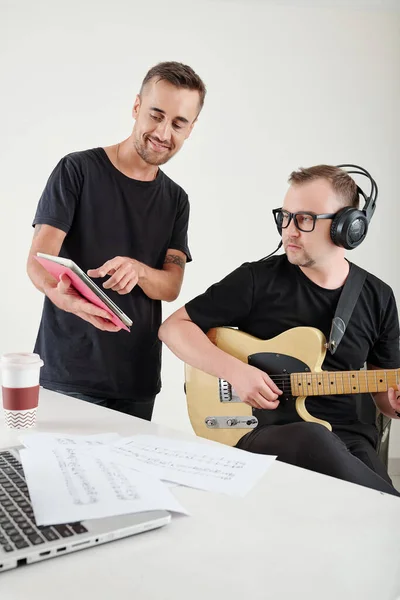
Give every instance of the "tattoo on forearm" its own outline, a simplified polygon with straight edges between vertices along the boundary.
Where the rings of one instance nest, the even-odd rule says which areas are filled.
[[[167,254],[164,261],[164,264],[175,264],[177,265],[183,269],[185,268],[185,259],[177,255],[169,254]]]
[[[34,236],[35,238],[38,234],[42,226],[41,224],[36,224],[34,228]]]

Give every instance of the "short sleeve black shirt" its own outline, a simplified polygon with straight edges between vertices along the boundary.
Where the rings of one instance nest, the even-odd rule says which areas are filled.
[[[183,251],[191,261],[188,243],[189,204],[187,193],[160,170],[154,181],[146,182],[131,179],[114,167],[101,147],[67,155],[56,166],[49,179],[39,202],[33,224],[49,224],[67,233],[59,255],[74,260],[84,271],[101,266],[104,262],[116,256],[127,256],[138,260],[156,269],[162,268],[166,252],[169,248]],[[66,391],[74,391],[100,397],[132,399],[136,396],[148,396],[156,394],[160,388],[161,345],[157,334],[161,321],[161,302],[150,299],[137,285],[130,294],[120,295],[110,290],[104,290],[112,299],[134,322],[131,332],[103,332],[75,316],[60,310],[45,297],[42,318],[35,348],[44,360],[41,376],[42,385]],[[104,280],[99,279],[95,282],[101,285]]]
[[[212,327],[227,326],[235,327],[260,339],[270,339],[293,327],[303,326],[319,328],[328,340],[332,322],[342,288],[331,290],[322,288],[305,276],[299,267],[291,264],[284,253],[264,261],[245,263],[218,283],[212,286],[203,294],[186,304],[186,309],[191,319],[205,332]],[[400,364],[399,347],[399,324],[395,299],[391,288],[372,274],[368,274],[344,336],[335,354],[327,352],[322,368],[329,371],[359,370],[366,363],[383,368],[398,368]],[[335,424],[357,422],[359,418],[357,407],[363,399],[361,395],[311,397],[307,399],[307,409],[313,415]],[[289,407],[282,404],[276,411],[263,411],[263,423],[283,423],[298,420],[293,405]]]

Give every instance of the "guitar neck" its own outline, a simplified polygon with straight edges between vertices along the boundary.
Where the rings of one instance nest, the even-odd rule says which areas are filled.
[[[400,383],[400,369],[392,369],[388,370],[369,370],[355,371],[333,372],[326,371],[310,373],[292,373],[290,377],[292,396],[336,395],[364,393],[374,393],[386,391]]]

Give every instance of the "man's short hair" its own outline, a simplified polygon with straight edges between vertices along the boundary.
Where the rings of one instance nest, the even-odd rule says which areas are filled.
[[[355,208],[359,208],[359,194],[356,183],[350,175],[344,170],[339,167],[321,164],[307,168],[301,168],[291,173],[288,180],[290,184],[296,185],[319,179],[326,179],[331,185],[338,198],[342,200],[344,206],[349,206]]]
[[[154,79],[158,81],[164,80],[177,87],[192,90],[199,91],[199,108],[202,109],[206,93],[206,87],[202,80],[194,71],[191,67],[182,63],[172,61],[159,63],[150,69],[146,75],[142,83],[140,93],[142,93],[144,86],[150,81]]]

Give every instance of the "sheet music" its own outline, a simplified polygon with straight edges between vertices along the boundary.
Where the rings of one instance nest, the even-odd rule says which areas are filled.
[[[76,447],[60,445],[52,448],[26,448],[19,451],[28,486],[37,525],[49,525],[124,514],[155,510],[166,510],[184,514],[188,514],[173,495],[167,486],[154,477],[116,464],[111,456],[96,457]]]
[[[138,470],[163,480],[177,483],[187,486],[210,491],[226,493],[233,495],[244,496],[266,472],[273,463],[276,457],[272,456],[254,454],[220,444],[212,444],[197,442],[190,442],[148,435],[138,435],[128,438],[124,438],[104,448],[94,448],[90,451],[97,457],[111,455],[116,463]]]

